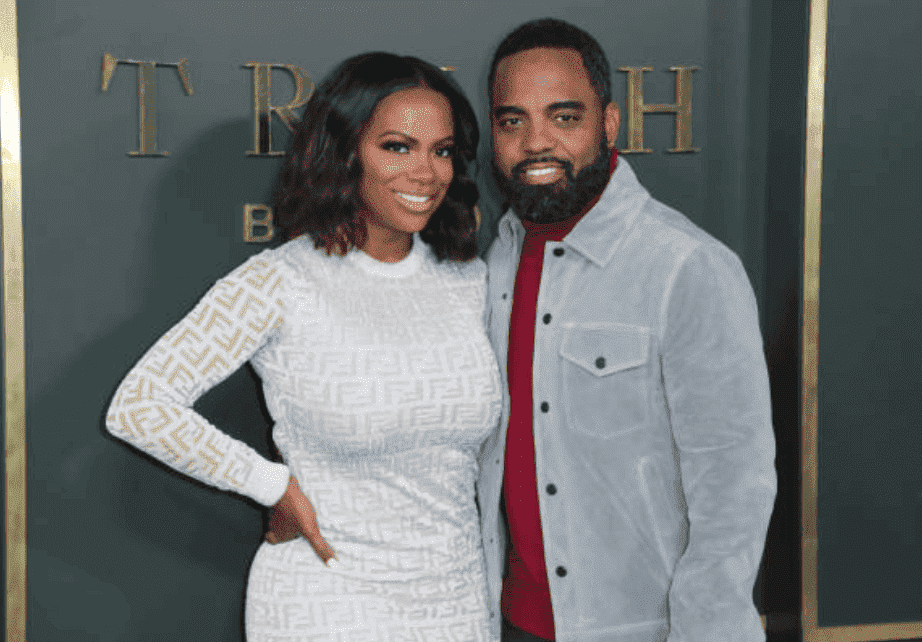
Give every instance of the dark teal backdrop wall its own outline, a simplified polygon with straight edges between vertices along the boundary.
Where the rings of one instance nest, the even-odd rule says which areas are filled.
[[[674,117],[663,113],[645,117],[645,144],[653,153],[627,157],[653,195],[680,210],[741,254],[758,297],[772,379],[778,437],[779,501],[754,598],[762,611],[794,613],[798,608],[796,504],[799,467],[797,424],[797,313],[803,158],[803,119],[806,11],[801,2],[778,0],[648,0],[644,2],[478,1],[224,1],[30,0],[19,4],[26,291],[28,494],[28,640],[33,641],[240,641],[245,576],[263,532],[264,513],[252,503],[196,484],[107,436],[101,424],[112,393],[132,363],[220,277],[264,246],[243,242],[243,204],[267,202],[280,159],[247,157],[253,143],[253,71],[244,66],[251,61],[296,64],[318,81],[341,59],[366,50],[391,50],[449,66],[486,123],[486,77],[491,53],[505,33],[529,18],[559,16],[592,31],[617,66],[650,66],[643,85],[648,104],[675,101],[674,65],[698,65],[693,75],[693,144],[701,153],[673,154]],[[254,375],[245,369],[202,399],[196,408],[225,430],[269,455],[268,423]],[[126,154],[138,145],[137,68],[119,64],[107,92],[100,91],[103,53],[121,58],[169,63],[188,58],[193,95],[186,95],[174,68],[157,69],[158,145],[169,157],[140,159]],[[486,250],[501,211],[496,191],[483,171],[481,248]],[[288,102],[294,85],[284,71],[275,71],[272,103]],[[283,150],[289,135],[273,116],[273,147]],[[624,107],[626,74],[614,71],[615,99]],[[488,169],[488,130],[483,130],[482,165]]]
[[[820,626],[922,621],[922,323],[922,35],[922,3],[912,0],[838,0],[830,2],[825,117],[822,238],[820,290],[818,400],[819,408],[818,597]]]

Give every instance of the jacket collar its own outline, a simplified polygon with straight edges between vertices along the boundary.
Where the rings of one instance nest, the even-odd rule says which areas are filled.
[[[579,221],[571,232],[562,241],[599,267],[604,267],[612,258],[621,238],[633,224],[650,195],[637,179],[635,174],[624,157],[619,155],[616,169],[595,206]],[[511,207],[500,220],[499,233],[504,242],[511,242],[516,246],[518,236],[524,234],[524,228]]]

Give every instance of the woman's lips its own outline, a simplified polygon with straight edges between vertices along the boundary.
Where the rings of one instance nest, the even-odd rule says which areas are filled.
[[[424,194],[398,191],[394,190],[393,192],[398,200],[405,206],[414,210],[423,210],[430,206],[436,194]]]

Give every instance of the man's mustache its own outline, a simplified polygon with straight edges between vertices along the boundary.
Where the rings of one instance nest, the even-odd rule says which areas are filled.
[[[544,165],[552,163],[560,165],[568,175],[572,175],[573,168],[571,163],[562,159],[551,157],[546,157],[539,159],[530,159],[522,161],[514,166],[511,173],[514,179],[526,170],[533,165]]]

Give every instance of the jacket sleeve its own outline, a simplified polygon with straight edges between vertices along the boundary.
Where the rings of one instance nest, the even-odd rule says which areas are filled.
[[[264,505],[273,506],[284,493],[290,474],[286,465],[268,461],[246,444],[225,434],[192,409],[194,402],[206,392],[224,380],[261,348],[281,326],[283,278],[278,268],[267,261],[268,252],[250,259],[212,287],[191,312],[156,342],[131,370],[118,387],[107,414],[106,423],[109,432],[176,470],[209,485],[243,494]]]
[[[679,453],[682,484],[688,508],[689,538],[687,547],[677,564],[669,594],[670,633],[667,642],[762,642],[765,636],[752,596],[776,493],[775,442],[772,426],[768,378],[753,291],[739,258],[724,246],[702,245],[683,261],[665,298],[662,311],[663,335],[662,366],[664,388],[674,438]]]

